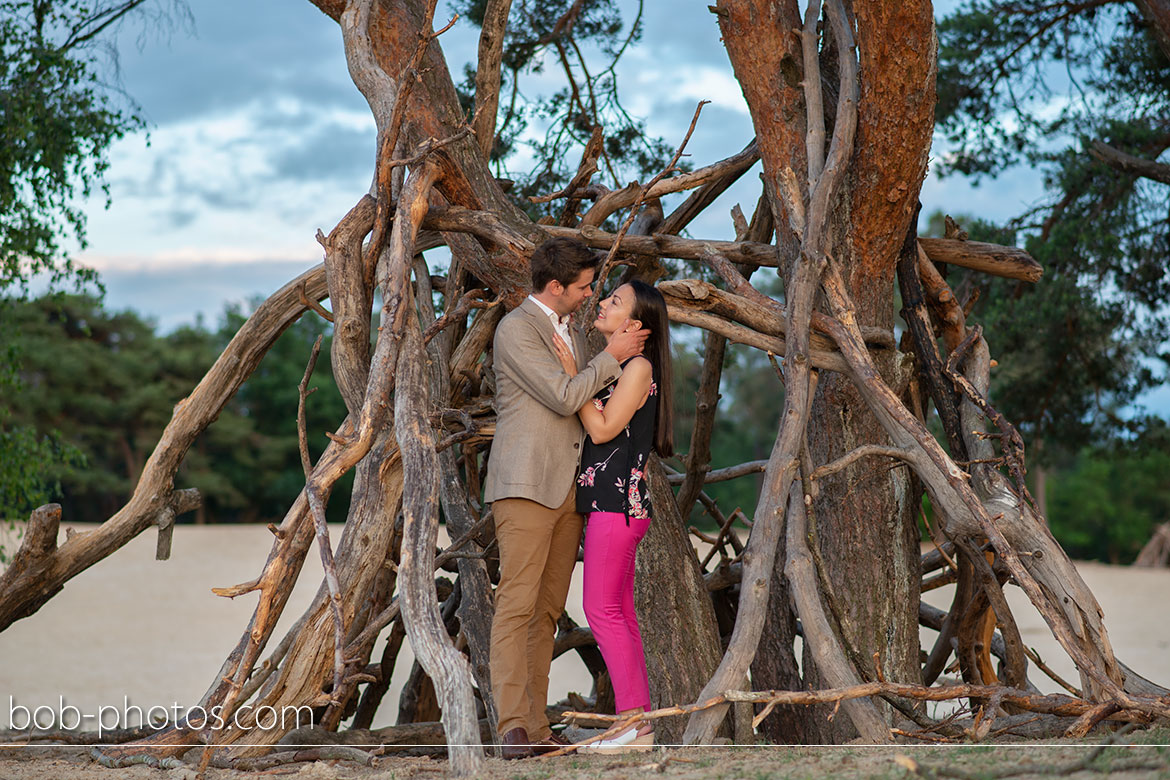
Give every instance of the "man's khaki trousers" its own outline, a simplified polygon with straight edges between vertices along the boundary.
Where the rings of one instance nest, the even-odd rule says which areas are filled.
[[[538,742],[550,736],[551,732],[545,711],[556,624],[564,609],[583,528],[583,517],[575,511],[575,485],[560,508],[551,509],[529,499],[513,498],[495,500],[492,505],[500,558],[500,581],[495,593],[495,611],[492,628],[490,661],[491,683],[499,718],[498,731],[502,735],[517,727],[525,728],[531,741]]]

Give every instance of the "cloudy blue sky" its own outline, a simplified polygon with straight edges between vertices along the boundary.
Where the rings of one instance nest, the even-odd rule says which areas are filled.
[[[101,273],[111,308],[134,308],[168,331],[201,315],[213,325],[227,303],[267,294],[321,258],[316,230],[328,232],[369,187],[374,155],[374,129],[369,110],[347,74],[339,27],[309,3],[272,0],[200,0],[190,3],[193,25],[165,34],[127,23],[119,36],[121,83],[140,105],[150,125],[148,132],[128,137],[114,146],[109,177],[112,205],[107,211],[97,198],[88,204],[90,245],[78,258]],[[680,141],[698,100],[709,100],[689,148],[695,166],[711,162],[741,148],[752,136],[750,120],[706,3],[646,0],[644,41],[625,56],[619,75],[627,108],[672,145]],[[976,189],[959,179],[929,179],[923,191],[924,214],[937,209],[994,218],[1008,217],[1041,195],[1032,175],[1019,171]],[[750,174],[690,229],[694,237],[731,238],[729,208],[739,201],[749,213],[758,195],[758,179]],[[461,19],[440,41],[453,72],[475,56],[477,30]],[[560,86],[551,79],[525,85],[532,94]],[[437,15],[451,15],[444,0]]]
[[[316,231],[328,232],[369,187],[373,168],[375,131],[368,107],[348,76],[339,27],[306,0],[190,0],[191,24],[166,34],[129,22],[119,31],[120,79],[125,92],[137,101],[149,123],[148,131],[124,139],[112,149],[110,173],[111,208],[96,198],[88,204],[90,246],[77,257],[101,273],[111,309],[132,308],[155,321],[162,332],[197,320],[216,325],[226,305],[266,296],[321,259]],[[698,101],[709,99],[688,148],[694,166],[705,165],[741,149],[752,137],[750,117],[720,41],[715,18],[702,0],[644,0],[644,37],[622,60],[617,73],[625,107],[672,146],[681,141]],[[1036,173],[1016,168],[976,188],[960,177],[941,179],[930,172],[921,194],[924,217],[937,210],[998,220],[1016,216],[1043,196]],[[752,171],[689,227],[692,237],[733,238],[728,212],[738,202],[749,214],[759,194],[758,178]],[[461,19],[439,39],[452,73],[475,58],[478,30]],[[562,85],[557,67],[523,83],[527,95],[549,94]],[[1170,384],[1141,398],[1147,406],[1170,416]],[[939,0],[934,7],[939,15],[953,11],[959,0]],[[440,0],[437,17],[444,21],[452,16],[448,0]],[[947,153],[938,136],[931,157]],[[621,0],[629,22],[635,2]]]

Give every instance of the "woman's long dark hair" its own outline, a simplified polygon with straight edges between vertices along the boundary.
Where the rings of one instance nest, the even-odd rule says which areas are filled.
[[[673,453],[672,360],[668,314],[665,301],[661,293],[653,286],[636,279],[629,282],[635,297],[630,319],[641,320],[643,328],[650,330],[643,352],[652,364],[654,380],[657,384],[657,404],[654,441],[654,448],[661,457],[670,457]]]

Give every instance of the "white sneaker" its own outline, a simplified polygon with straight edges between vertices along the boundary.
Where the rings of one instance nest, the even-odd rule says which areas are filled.
[[[652,750],[654,743],[654,736],[653,731],[639,737],[637,726],[632,726],[625,731],[606,739],[580,746],[577,752],[591,754],[614,754],[630,752],[639,752]]]

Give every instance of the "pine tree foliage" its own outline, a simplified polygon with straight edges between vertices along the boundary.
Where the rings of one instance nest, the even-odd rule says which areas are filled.
[[[1170,322],[1165,304],[1170,288],[1165,259],[1170,256],[1170,166],[1165,163],[1170,140],[1170,62],[1155,27],[1136,3],[1115,1],[1030,3],[973,0],[939,23],[940,55],[938,120],[949,149],[936,163],[941,173],[965,175],[978,183],[1020,165],[1032,168],[1044,184],[1043,200],[1004,225],[964,223],[973,238],[1023,245],[1046,269],[1043,283],[1033,286],[970,276],[979,294],[975,315],[995,337],[992,346],[1001,364],[994,394],[1032,442],[1073,452],[1098,437],[1129,436],[1150,422],[1120,412],[1165,377]],[[1102,147],[1142,160],[1169,176],[1160,180],[1125,169],[1101,154]]]

